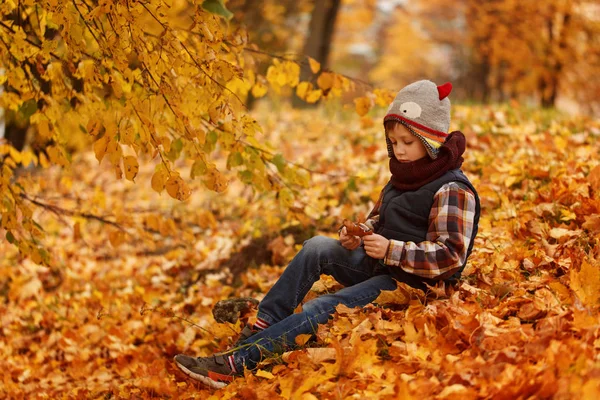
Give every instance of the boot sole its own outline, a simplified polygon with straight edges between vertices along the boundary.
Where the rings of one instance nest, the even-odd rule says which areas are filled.
[[[227,383],[216,381],[206,376],[195,373],[184,366],[174,359],[175,362],[179,369],[193,379],[198,381],[208,386],[216,389],[220,389],[228,385]]]

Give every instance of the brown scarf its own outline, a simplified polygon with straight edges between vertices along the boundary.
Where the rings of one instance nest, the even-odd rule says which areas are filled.
[[[414,190],[440,177],[449,170],[460,168],[464,160],[462,156],[465,150],[465,145],[466,141],[464,135],[459,131],[453,131],[447,138],[443,146],[439,148],[438,158],[434,159],[427,156],[415,161],[406,163],[401,163],[394,157],[390,157],[389,167],[392,174],[391,181],[394,187],[400,190]]]

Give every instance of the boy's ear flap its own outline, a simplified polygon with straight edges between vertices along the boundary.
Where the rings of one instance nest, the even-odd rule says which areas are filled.
[[[386,132],[386,140],[388,155],[390,158],[394,157],[393,146]]]

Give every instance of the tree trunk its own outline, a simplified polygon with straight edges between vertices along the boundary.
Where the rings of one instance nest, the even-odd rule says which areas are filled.
[[[328,68],[328,62],[334,30],[335,22],[338,13],[341,0],[316,0],[310,22],[308,35],[306,39],[303,54],[311,57],[320,63],[322,69]],[[306,80],[310,77],[312,73],[308,65],[303,64],[300,76],[301,81]],[[310,105],[294,95],[293,103],[294,107],[306,107]]]
[[[562,25],[557,39],[558,54],[552,52],[555,47],[554,28],[554,19],[549,19],[547,26],[549,36],[548,57],[552,64],[548,66],[549,72],[548,81],[540,82],[541,100],[542,107],[547,108],[554,107],[558,96],[560,83],[565,65],[564,63],[565,53],[568,45],[567,40],[568,31],[570,28],[572,17],[571,10],[569,10],[562,15]]]

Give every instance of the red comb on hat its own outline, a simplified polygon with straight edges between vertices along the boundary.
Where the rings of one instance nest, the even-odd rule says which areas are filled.
[[[445,98],[449,95],[452,89],[452,84],[449,82],[446,83],[440,86],[437,86],[438,91],[439,95],[439,99],[440,101]]]

